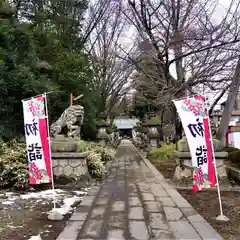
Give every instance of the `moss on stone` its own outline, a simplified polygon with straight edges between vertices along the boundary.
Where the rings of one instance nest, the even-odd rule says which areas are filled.
[[[188,152],[190,151],[189,148],[188,144],[187,139],[182,139],[178,141],[177,144],[177,150],[180,152]],[[219,140],[217,139],[213,139],[213,141],[214,151],[219,152],[221,149],[221,145]]]
[[[78,148],[78,147],[77,143],[73,141],[65,142],[57,142],[53,141],[51,145],[51,148],[52,152],[77,152]]]

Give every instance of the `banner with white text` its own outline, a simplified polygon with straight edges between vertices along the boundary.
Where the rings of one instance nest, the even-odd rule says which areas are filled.
[[[174,100],[175,105],[183,126],[184,131],[187,139],[191,155],[192,161],[192,165],[194,169],[193,174],[193,191],[200,191],[205,188],[215,187],[216,181],[215,168],[213,160],[212,145],[210,137],[210,130],[208,115],[208,111],[206,105],[205,98],[202,96],[195,96],[193,97],[187,98],[180,100]]]
[[[29,174],[29,183],[33,184],[52,183],[52,173],[51,164],[49,143],[48,134],[47,115],[45,106],[45,95],[40,95],[27,100],[22,101],[23,105],[24,123],[26,141],[28,158]]]

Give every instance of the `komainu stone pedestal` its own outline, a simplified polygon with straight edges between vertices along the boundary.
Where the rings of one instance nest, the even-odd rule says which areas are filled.
[[[191,178],[193,173],[193,169],[191,160],[191,156],[190,152],[178,152],[176,153],[177,161],[177,166],[175,171],[174,178],[176,180],[180,180],[183,178]],[[228,184],[228,181],[227,174],[224,162],[228,155],[228,153],[226,152],[215,152],[215,156],[216,162],[217,172],[219,179],[222,182],[220,183]]]
[[[193,168],[191,158],[191,156],[186,138],[183,138],[178,142],[177,147],[178,151],[176,153],[176,163],[177,165],[174,176],[174,180],[181,180],[185,178],[192,178],[193,174]],[[215,151],[215,156],[217,172],[220,183],[229,185],[225,164],[225,160],[228,158],[228,153],[226,152]],[[213,139],[214,150],[218,150],[219,148],[220,142],[216,139]]]
[[[63,176],[68,178],[72,178],[76,180],[80,179],[82,175],[86,175],[88,174],[88,170],[86,158],[88,154],[86,153],[78,153],[62,152],[60,153],[52,153],[52,157],[53,171],[55,176],[58,177]]]
[[[77,147],[78,147],[77,143],[80,139],[76,137],[72,138],[66,137],[62,135],[57,135],[51,142],[52,158],[53,172],[56,177],[64,177],[70,179],[79,180],[83,175],[87,175],[88,174],[88,170],[86,158],[88,154],[89,153],[81,153],[77,152]]]

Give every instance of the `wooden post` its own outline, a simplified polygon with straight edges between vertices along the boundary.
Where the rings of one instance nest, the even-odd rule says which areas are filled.
[[[70,97],[69,102],[70,100],[70,106],[74,105],[73,104],[73,95],[74,94],[70,93]]]

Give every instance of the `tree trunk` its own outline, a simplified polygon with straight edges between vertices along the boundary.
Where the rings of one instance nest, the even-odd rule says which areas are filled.
[[[225,137],[228,127],[230,121],[233,108],[236,99],[236,95],[237,96],[240,83],[240,58],[239,56],[238,61],[235,71],[230,87],[226,103],[223,111],[222,116],[219,127],[217,133],[217,137],[220,141],[222,146],[225,146]]]

